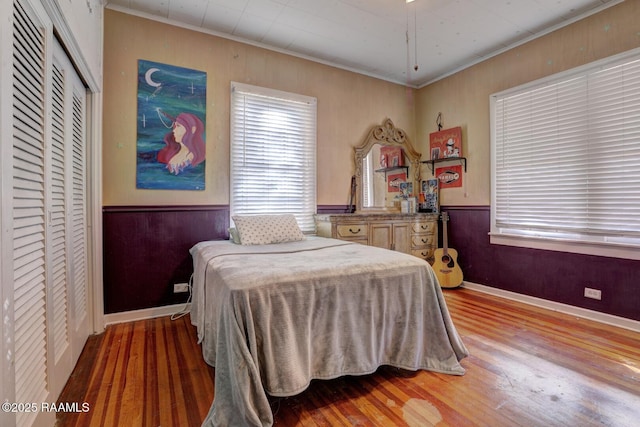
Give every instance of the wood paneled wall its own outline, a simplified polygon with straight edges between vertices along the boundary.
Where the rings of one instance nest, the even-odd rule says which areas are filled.
[[[226,204],[214,206],[120,206],[103,208],[104,272],[104,290],[105,314],[109,314],[141,309],[153,308],[186,302],[188,293],[173,294],[173,284],[187,282],[193,270],[192,259],[188,251],[195,243],[206,240],[228,239],[229,208]],[[348,213],[348,206],[325,205],[317,208],[319,213]]]
[[[461,207],[443,206],[450,218],[448,225],[449,246],[458,250],[458,260],[467,281],[630,319],[640,321],[640,293],[634,291],[640,269],[640,261],[495,245],[489,244],[490,210],[488,206]],[[105,207],[103,213],[104,237],[104,290],[105,310],[107,314],[132,310],[157,307],[186,302],[187,294],[173,294],[173,284],[188,281],[192,271],[192,260],[188,250],[198,241],[228,238],[229,207],[219,206]],[[347,205],[322,205],[318,207],[318,213],[334,213],[347,212]],[[587,299],[583,295],[585,286],[602,290],[602,300]]]
[[[490,206],[468,207],[451,207],[443,206],[441,210],[449,212],[448,244],[458,251],[458,262],[464,273],[465,280],[509,291],[635,320],[640,320],[640,294],[637,290],[640,271],[640,261],[544,250],[490,244],[489,238],[490,224]],[[602,293],[602,300],[584,298],[584,287],[600,289]]]
[[[189,249],[200,240],[228,239],[229,211],[227,206],[128,206],[124,207],[103,207],[104,270],[104,298],[106,314],[156,307],[186,302],[188,293],[173,294],[173,284],[188,282],[193,269]]]

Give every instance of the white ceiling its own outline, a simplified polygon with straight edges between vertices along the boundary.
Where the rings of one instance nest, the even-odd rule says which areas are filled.
[[[325,63],[397,83],[420,87],[483,60],[509,48],[618,3],[623,0],[417,0],[408,4],[403,0],[107,0],[108,8],[176,24]]]

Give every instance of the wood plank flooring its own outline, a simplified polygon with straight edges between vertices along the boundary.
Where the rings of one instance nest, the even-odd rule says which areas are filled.
[[[595,426],[630,427],[640,425],[640,334],[598,323],[461,288],[444,291],[451,315],[471,355],[461,362],[467,371],[464,376],[452,376],[428,372],[409,372],[385,366],[372,375],[313,382],[305,392],[294,397],[270,399],[276,426],[528,426]],[[200,426],[207,414],[214,395],[214,369],[204,363],[189,316],[173,321],[167,317],[109,326],[103,334],[90,337],[79,362],[58,402],[88,402],[90,410],[85,413],[58,414],[57,426]]]

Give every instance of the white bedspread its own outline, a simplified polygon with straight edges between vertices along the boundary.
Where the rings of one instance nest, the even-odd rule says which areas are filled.
[[[215,392],[213,404],[204,425],[219,426],[268,426],[274,423],[267,396],[288,396],[298,394],[307,388],[312,379],[329,379],[341,376],[370,374],[383,364],[410,370],[421,369],[457,375],[465,373],[459,361],[469,355],[451,320],[441,291],[432,269],[424,260],[398,252],[331,239],[311,237],[304,241],[260,246],[243,246],[224,241],[200,242],[191,249],[194,262],[193,298],[191,313],[192,323],[196,326],[205,361],[215,367]]]

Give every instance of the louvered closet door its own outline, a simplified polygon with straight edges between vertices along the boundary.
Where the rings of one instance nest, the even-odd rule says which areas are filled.
[[[46,101],[45,68],[46,30],[33,11],[19,2],[14,2],[13,109],[13,258],[14,284],[14,348],[15,402],[43,402],[48,396],[46,314],[47,307],[46,282],[45,163],[45,105]],[[16,415],[16,426],[30,426],[35,420],[37,413],[21,412]]]
[[[67,179],[68,231],[67,238],[69,277],[67,288],[69,303],[68,325],[71,348],[71,365],[74,366],[91,332],[91,320],[89,316],[89,290],[87,224],[87,169],[86,165],[87,149],[86,139],[87,103],[87,91],[61,47],[58,47],[58,54],[65,59],[66,92],[65,103],[67,107],[66,114],[66,121]]]
[[[62,389],[81,351],[89,332],[87,310],[85,190],[85,107],[86,91],[61,46],[55,41],[51,71],[51,148],[48,152],[47,182],[48,190],[46,200],[48,212],[47,255],[48,333],[51,392],[57,396]]]
[[[70,271],[70,282],[68,288],[70,307],[69,321],[72,349],[72,366],[76,362],[92,329],[89,310],[88,234],[87,213],[88,196],[86,191],[87,185],[87,147],[86,143],[87,101],[87,95],[86,90],[73,68],[68,68],[69,73],[73,72],[69,87],[70,96],[66,99],[69,107],[70,126],[67,143],[70,148],[70,164],[68,168],[71,180],[68,187],[70,192],[69,199],[69,216],[71,220],[69,227]]]
[[[70,374],[89,334],[86,216],[85,171],[85,117],[86,91],[63,50],[54,40],[51,27],[42,11],[25,0],[16,0],[14,6],[13,47],[13,179],[12,183],[13,231],[14,350],[15,402],[55,402]],[[51,425],[56,414],[23,412],[16,415],[16,426]]]

